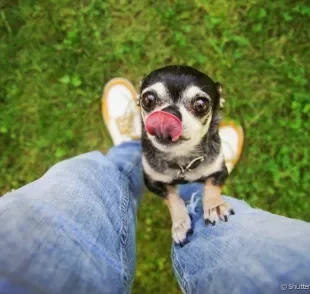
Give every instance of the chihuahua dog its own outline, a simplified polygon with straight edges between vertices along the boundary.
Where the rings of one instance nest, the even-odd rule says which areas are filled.
[[[160,196],[164,197],[170,211],[172,222],[172,236],[175,242],[182,245],[188,242],[188,234],[192,233],[191,221],[184,202],[177,192],[176,185],[191,182],[200,182],[204,184],[203,195],[203,216],[206,225],[215,225],[220,219],[227,222],[229,214],[234,214],[233,210],[224,202],[221,196],[221,187],[228,175],[223,156],[218,129],[220,120],[219,113],[222,100],[222,86],[203,73],[189,66],[169,66],[152,71],[142,82],[137,104],[141,106],[142,128],[142,159],[145,183],[150,191]]]

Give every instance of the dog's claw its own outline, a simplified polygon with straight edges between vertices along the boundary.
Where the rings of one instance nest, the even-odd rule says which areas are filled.
[[[212,223],[209,219],[205,219],[205,225],[208,226],[209,224],[213,224]]]
[[[179,244],[182,249],[186,244],[188,244],[190,242],[187,238],[186,240],[185,240]]]
[[[226,222],[228,222],[229,215],[231,214],[235,214],[233,210],[229,205],[224,202],[224,203],[212,208],[204,207],[204,213],[203,217],[206,225],[212,224],[212,226],[214,226],[221,221]]]
[[[193,229],[189,229],[187,233],[187,235],[192,235],[193,233]]]
[[[210,221],[209,219],[205,219],[205,224],[207,227],[210,223],[213,227],[214,225],[215,227],[216,221]]]

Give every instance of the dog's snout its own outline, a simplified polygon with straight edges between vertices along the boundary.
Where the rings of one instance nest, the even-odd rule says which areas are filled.
[[[182,117],[180,111],[174,107],[167,107],[158,111],[155,111],[149,115],[147,117],[145,121],[145,126],[146,130],[150,135],[155,136],[162,141],[166,141],[166,140],[174,142],[178,140],[182,133],[182,120],[181,122]]]
[[[171,114],[175,116],[181,121],[182,121],[182,115],[178,108],[176,106],[172,105],[171,105],[167,107],[166,107],[163,109],[161,110],[163,111]]]

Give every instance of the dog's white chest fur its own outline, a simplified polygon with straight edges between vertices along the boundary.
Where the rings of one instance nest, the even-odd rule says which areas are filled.
[[[222,152],[217,156],[213,162],[206,164],[202,163],[196,168],[192,170],[186,171],[183,179],[189,181],[195,181],[203,177],[206,177],[211,175],[222,169],[223,160],[224,160]],[[144,156],[142,156],[142,162],[145,173],[151,177],[153,181],[157,181],[166,183],[170,183],[178,177],[179,169],[173,169],[169,168],[162,173],[158,172],[151,167],[148,162]]]

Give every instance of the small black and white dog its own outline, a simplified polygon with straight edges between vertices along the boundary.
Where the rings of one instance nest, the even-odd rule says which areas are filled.
[[[233,210],[221,199],[221,187],[228,175],[224,160],[218,131],[220,119],[219,114],[221,99],[222,86],[218,83],[213,82],[207,75],[189,66],[168,66],[153,71],[142,81],[138,104],[141,108],[142,124],[142,161],[144,170],[145,184],[152,192],[165,198],[172,218],[172,237],[176,243],[183,244],[187,242],[187,234],[192,233],[191,222],[184,202],[177,194],[176,185],[191,182],[204,182],[203,206],[205,223],[214,225],[220,219],[227,221],[229,214],[234,214]]]

